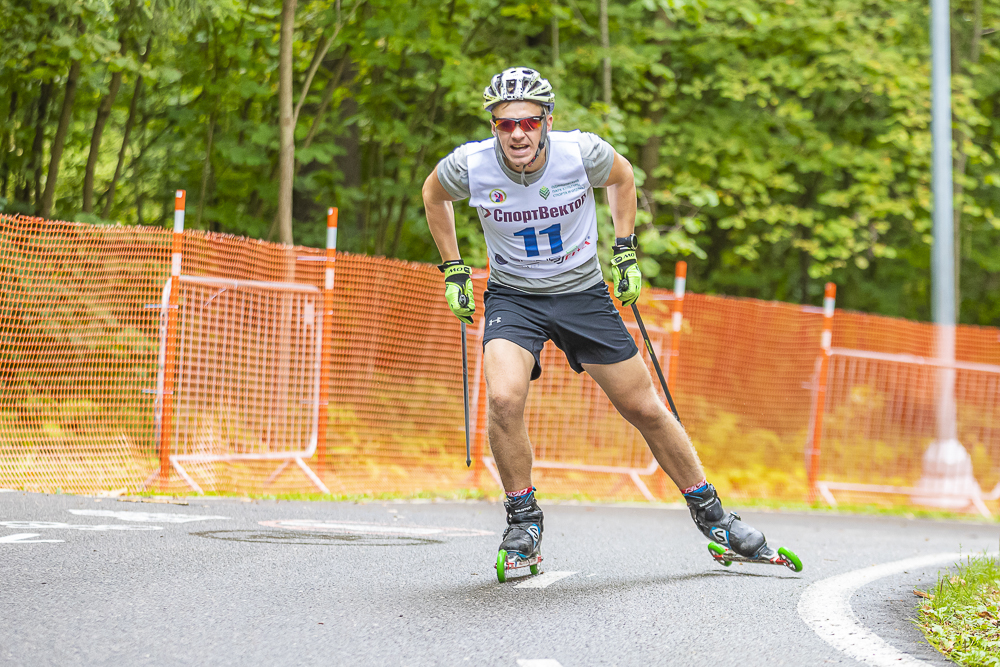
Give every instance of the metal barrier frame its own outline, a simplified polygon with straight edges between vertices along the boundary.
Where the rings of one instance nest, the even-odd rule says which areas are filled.
[[[334,267],[336,252],[338,210],[330,207],[327,214],[327,246],[324,290],[312,285],[299,283],[237,280],[218,277],[190,276],[181,274],[186,192],[178,189],[175,194],[175,211],[172,241],[171,276],[165,281],[160,305],[160,340],[154,410],[154,425],[155,441],[159,447],[160,467],[142,483],[145,489],[157,476],[163,491],[169,479],[169,471],[172,466],[189,486],[201,496],[204,492],[183,467],[182,462],[236,461],[241,460],[282,461],[281,465],[265,480],[264,487],[268,486],[294,461],[320,492],[330,494],[329,489],[304,461],[316,454],[321,439],[324,446],[320,453],[320,464],[325,456],[327,395],[332,334]],[[311,431],[306,448],[300,451],[250,454],[170,454],[170,440],[173,433],[173,414],[176,350],[179,312],[178,303],[181,282],[219,287],[222,291],[244,287],[276,291],[320,294],[318,312],[314,324],[316,333]]]
[[[322,377],[325,332],[323,308],[317,310],[315,324],[316,335],[312,408],[311,431],[306,448],[299,451],[264,453],[220,454],[167,454],[167,461],[196,493],[203,495],[204,491],[185,470],[182,463],[203,463],[217,461],[282,461],[282,463],[265,481],[264,486],[268,486],[293,462],[299,466],[320,492],[329,494],[329,489],[304,461],[316,453],[319,437]],[[321,290],[313,285],[296,283],[237,280],[224,278],[180,275],[179,282],[203,285],[220,288],[224,290],[246,288],[262,289],[294,293],[321,294]],[[166,397],[166,361],[167,351],[171,346],[170,336],[161,336],[156,401],[156,406],[162,406]],[[168,453],[173,432],[172,424],[164,423],[161,410],[157,410],[154,416],[155,429],[162,447],[167,447]],[[169,279],[164,287],[164,295],[173,291]],[[145,481],[147,485],[162,472],[158,471]]]
[[[809,476],[813,487],[831,507],[837,507],[837,502],[832,491],[848,491],[868,493],[915,496],[923,493],[919,488],[839,482],[817,479],[820,454],[822,426],[825,414],[825,397],[829,380],[826,370],[832,357],[858,358],[939,368],[985,372],[1000,374],[1000,366],[973,362],[946,361],[906,354],[883,353],[845,348],[831,348],[825,329],[823,354],[817,360],[817,373],[813,386],[813,414],[810,421],[811,428],[807,437],[806,447],[807,459],[810,463]],[[974,493],[954,495],[942,494],[941,498],[954,498],[968,501],[968,505],[973,507],[985,518],[992,519],[992,514],[983,501],[1000,499],[1000,482],[989,494]]]

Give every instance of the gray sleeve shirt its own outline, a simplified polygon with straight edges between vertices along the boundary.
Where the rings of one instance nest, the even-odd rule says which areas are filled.
[[[600,187],[607,181],[612,168],[615,152],[610,144],[593,133],[581,132],[579,143],[583,162],[591,186]],[[458,201],[470,197],[468,169],[467,144],[459,147],[439,162],[436,169],[439,180],[446,191]],[[514,182],[520,184],[521,180],[520,174],[510,169],[503,160],[498,142],[496,148],[498,161],[505,174]],[[525,175],[526,181],[531,184],[541,179],[545,172],[544,168]]]

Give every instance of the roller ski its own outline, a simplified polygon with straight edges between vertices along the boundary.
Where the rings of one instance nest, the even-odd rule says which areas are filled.
[[[723,566],[728,567],[734,562],[755,563],[760,563],[786,566],[794,572],[801,572],[803,567],[798,556],[789,550],[782,547],[776,551],[765,544],[755,557],[745,557],[713,541],[709,541],[708,548],[710,555]]]
[[[717,562],[727,567],[733,562],[760,563],[785,566],[796,572],[802,571],[803,567],[801,561],[796,554],[784,548],[780,548],[776,551],[767,545],[765,535],[742,520],[736,512],[725,512],[713,486],[706,483],[697,489],[684,494],[695,524],[710,541],[708,545],[709,552]]]
[[[527,568],[532,575],[538,574],[542,557],[540,551],[543,526],[543,514],[534,498],[534,494],[530,493],[522,498],[510,499],[505,503],[508,526],[503,535],[503,539],[497,554],[496,571],[498,581],[503,584],[511,572]]]

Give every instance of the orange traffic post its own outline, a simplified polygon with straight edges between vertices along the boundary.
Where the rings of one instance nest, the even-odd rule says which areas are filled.
[[[674,302],[674,309],[672,317],[672,327],[670,361],[668,372],[668,386],[676,391],[679,362],[679,348],[683,317],[683,303],[686,286],[686,278],[687,264],[683,261],[678,261],[675,267]]]
[[[321,348],[321,373],[319,395],[319,403],[317,455],[321,470],[327,463],[328,402],[332,352],[334,305],[334,269],[336,254],[338,209],[330,206],[327,213],[327,235],[325,277],[323,300],[323,324]]]
[[[161,491],[165,490],[169,479],[170,459],[170,441],[172,433],[172,420],[173,396],[175,381],[175,354],[177,327],[177,313],[181,270],[186,192],[182,190],[177,190],[175,196],[174,226],[172,244],[171,274],[169,292],[164,367],[164,382],[159,450],[160,458],[160,485]]]
[[[809,463],[808,479],[810,492],[810,501],[815,499],[817,491],[816,485],[819,471],[823,421],[827,380],[832,341],[832,329],[835,307],[836,285],[830,281],[825,287],[823,312],[824,318],[821,346],[820,362],[816,382],[815,400],[813,408],[814,420],[811,447],[809,454]]]

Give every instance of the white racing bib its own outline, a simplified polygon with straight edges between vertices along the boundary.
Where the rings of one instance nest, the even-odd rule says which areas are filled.
[[[543,178],[528,187],[514,182],[502,171],[496,157],[493,138],[469,146],[468,167],[470,192],[469,205],[476,208],[484,233],[491,262],[502,267],[503,272],[522,277],[551,277],[582,265],[596,255],[597,223],[594,196],[576,137],[580,132],[548,132],[549,152]]]

